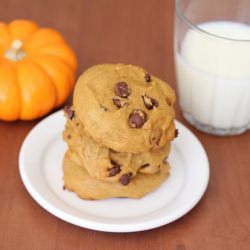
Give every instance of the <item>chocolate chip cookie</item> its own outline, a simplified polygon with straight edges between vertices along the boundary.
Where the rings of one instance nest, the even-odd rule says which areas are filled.
[[[105,64],[91,67],[79,78],[75,87],[73,98],[73,107],[64,108],[67,119],[63,137],[68,147],[63,163],[64,179],[64,188],[73,191],[80,197],[84,199],[101,199],[115,197],[124,197],[139,198],[159,187],[169,174],[169,166],[165,159],[169,156],[171,142],[178,134],[174,122],[174,107],[175,95],[171,87],[161,80],[150,74],[145,70],[136,66],[119,64]]]
[[[114,151],[121,152],[131,153],[135,154],[157,149],[162,147],[173,140],[175,135],[174,116],[174,110],[173,105],[175,100],[175,96],[174,92],[168,84],[139,67],[128,65],[118,64],[114,65],[110,64],[104,64],[91,67],[78,79],[75,89],[73,99],[73,105],[80,120],[84,125],[84,130],[86,134],[98,143]]]
[[[67,142],[69,150],[68,151],[72,161],[81,166],[85,166],[86,169],[91,177],[112,182],[122,181],[129,174],[132,179],[137,173],[152,174],[158,172],[165,159],[168,155],[170,150],[170,145],[169,143],[157,150],[152,150],[142,153],[137,154],[117,152],[110,149],[96,142],[90,137],[85,134],[83,125],[76,115],[73,116],[74,112],[72,109],[67,109],[68,117],[63,136],[64,140]]]
[[[94,178],[89,175],[85,167],[77,165],[71,158],[67,151],[63,163],[64,177],[63,175],[64,183],[64,187],[69,190],[75,192],[80,198],[93,200],[98,199],[102,199],[116,197],[120,197],[139,198],[159,187],[164,180],[168,177],[169,173],[169,168],[168,164],[163,164],[157,173],[151,175],[143,174],[137,174],[130,182],[130,174],[127,175],[122,178],[122,183],[118,182],[113,183],[100,180]]]

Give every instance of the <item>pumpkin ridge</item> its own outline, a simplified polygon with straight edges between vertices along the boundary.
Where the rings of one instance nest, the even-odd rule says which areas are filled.
[[[33,64],[37,64],[44,69],[44,70],[50,78],[51,79],[53,79],[55,86],[57,94],[55,107],[58,107],[62,105],[66,100],[72,91],[74,84],[75,76],[74,78],[74,73],[71,68],[60,59],[56,57],[52,56],[44,55],[40,55],[40,57],[32,57],[28,59],[33,62],[35,63]],[[58,64],[59,67],[63,67],[62,71],[58,69],[54,71],[53,69],[52,73],[52,76],[50,76],[51,73],[47,69],[46,65],[46,61],[53,64],[54,63]],[[60,76],[67,80],[60,79],[60,80],[55,76],[59,73]],[[60,86],[60,83],[64,83],[64,87]]]
[[[75,73],[76,70],[74,69],[73,68],[69,63],[66,63],[68,62],[64,59],[55,55],[49,53],[45,53],[41,52],[42,53],[36,53],[32,55],[37,55],[41,56],[39,55],[47,56],[51,56],[56,58],[63,62],[63,63],[69,67],[71,71]]]
[[[22,120],[31,120],[42,116],[50,112],[54,107],[56,96],[54,85],[44,70],[29,60],[25,60],[18,63],[19,64],[17,68],[18,74],[18,78],[21,88],[22,106],[23,104],[22,111],[19,118]],[[40,89],[40,91],[37,90]]]
[[[16,19],[16,20],[9,22],[7,26],[8,26],[9,34],[10,34],[11,42],[14,40],[18,39],[20,40],[25,44],[28,37],[35,33],[40,27],[34,22],[30,20],[22,19]]]
[[[32,60],[30,60],[28,61],[35,65],[45,74],[46,74],[46,75],[50,80],[53,86],[55,94],[56,98],[55,96],[55,101],[53,106],[55,107],[58,96],[57,90],[55,84],[54,80],[52,79],[43,67],[36,62]]]
[[[51,59],[55,59],[64,65],[68,70],[67,74],[68,73],[70,73],[72,76],[72,83],[69,85],[72,87],[74,86],[75,76],[75,72],[69,64],[64,61],[66,60],[63,60],[57,56],[49,54],[45,54],[39,53],[40,54],[33,54],[29,56],[29,60],[33,62],[36,62],[37,64],[37,60],[39,60],[39,57],[44,57],[45,58]],[[40,56],[36,58],[37,55]]]
[[[45,43],[36,47],[35,49],[38,50],[49,45],[56,45],[65,44],[65,42],[61,42],[57,41],[59,42],[53,42]],[[25,51],[29,51],[30,50],[28,46],[26,44],[27,50]]]
[[[3,100],[0,101],[0,119],[2,119],[8,121],[14,121],[18,119],[20,115],[20,103],[21,99],[20,92],[20,88],[17,82],[17,78],[15,69],[14,65],[10,63],[7,61],[8,62],[3,62],[0,64],[0,68],[1,76],[3,75],[3,72],[6,72],[7,74],[11,73],[11,78],[7,77],[7,82],[5,81],[1,82],[5,84],[3,85],[9,86],[10,83],[11,93],[12,98],[14,94],[15,97],[14,102],[16,101],[15,105],[12,103],[8,103],[8,100],[6,100],[3,95]],[[8,82],[8,80],[9,79],[12,81]],[[13,108],[14,108],[13,112],[11,112]],[[2,77],[1,77],[1,80],[3,80]],[[14,86],[14,90],[13,88],[12,86]]]
[[[19,105],[19,109],[18,116],[19,118],[22,110],[21,94],[21,89],[18,78],[18,74],[17,70],[16,65],[12,64],[13,65],[9,66],[13,68],[14,76],[15,74],[16,83],[18,91],[19,101],[18,99]]]
[[[27,48],[30,48],[31,45],[31,49],[39,49],[41,47],[46,46],[50,44],[65,43],[67,44],[65,40],[61,34],[57,31],[51,28],[41,28],[37,30],[27,39]],[[42,44],[41,42],[39,46],[36,45],[34,46],[35,41],[37,40],[41,40],[38,34],[41,36],[42,35],[38,33],[42,33],[43,32],[47,32],[52,34],[45,34],[48,36],[55,35],[54,37],[54,41],[52,40],[47,40],[44,44],[44,41]],[[37,36],[39,37],[36,37]],[[57,39],[59,40],[56,40]]]
[[[67,43],[57,43],[55,44],[48,44],[45,46],[41,46],[38,50],[37,48],[36,52],[32,54],[35,55],[46,55],[53,56],[61,60],[69,66],[72,70],[74,73],[76,70],[77,64],[77,60],[74,52],[69,46]],[[75,63],[74,67],[73,64],[68,62],[65,56],[59,55],[55,53],[48,51],[44,51],[43,48],[46,49],[46,47],[53,46],[57,47],[56,46],[57,44],[57,46],[61,45],[62,46],[61,50],[69,50],[66,52],[69,52],[72,56],[73,59],[74,57],[74,65]],[[51,51],[53,51],[52,49]]]

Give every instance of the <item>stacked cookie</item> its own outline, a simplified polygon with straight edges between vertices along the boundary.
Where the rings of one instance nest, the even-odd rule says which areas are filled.
[[[124,197],[139,198],[157,188],[169,175],[169,165],[165,161],[170,151],[170,142],[174,139],[176,132],[174,122],[174,111],[173,106],[175,99],[175,95],[171,87],[161,80],[146,73],[144,69],[135,66],[118,64],[116,65],[107,64],[90,67],[78,80],[74,91],[73,106],[65,110],[67,121],[63,136],[68,145],[68,149],[65,156],[63,165],[64,173],[64,187],[74,192],[84,199],[100,199],[114,197]]]

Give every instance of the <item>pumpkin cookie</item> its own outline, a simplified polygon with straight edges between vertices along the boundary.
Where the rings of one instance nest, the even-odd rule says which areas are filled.
[[[121,181],[124,175],[131,173],[133,177],[138,173],[136,172],[147,174],[153,174],[159,171],[159,169],[168,155],[170,150],[170,145],[169,143],[157,150],[152,150],[142,153],[137,154],[116,152],[96,142],[84,133],[84,128],[74,111],[70,109],[67,121],[63,135],[64,139],[68,145],[68,153],[74,163],[80,166],[85,166],[86,169],[91,177],[112,182]]]
[[[139,198],[159,187],[164,180],[168,177],[169,173],[169,167],[167,163],[162,165],[157,173],[150,175],[142,174],[138,174],[126,185],[124,185],[130,177],[129,175],[123,178],[123,184],[117,182],[113,183],[99,180],[91,177],[88,173],[84,166],[80,166],[75,163],[67,152],[64,159],[63,163],[64,177],[64,186],[65,188],[74,192],[82,199],[102,199],[114,197],[122,197]]]
[[[156,150],[169,143],[174,137],[175,133],[173,104],[175,100],[175,96],[174,92],[169,85],[154,76],[150,75],[143,69],[135,66],[119,64],[114,65],[109,64],[95,66],[87,70],[78,80],[74,91],[73,102],[74,109],[80,120],[84,125],[84,130],[86,134],[99,144],[118,152],[129,153],[142,153],[151,150]]]

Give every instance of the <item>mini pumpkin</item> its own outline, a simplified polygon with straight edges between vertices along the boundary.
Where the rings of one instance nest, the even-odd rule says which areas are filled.
[[[74,84],[75,74],[77,66],[76,58],[73,51],[58,32],[53,29],[47,28],[41,28],[34,22],[27,20],[15,20],[8,24],[0,23],[0,51],[1,55],[0,60],[0,119],[10,121],[19,119],[24,120],[31,120],[42,116],[48,113],[54,108],[58,107],[63,104],[71,92]]]

